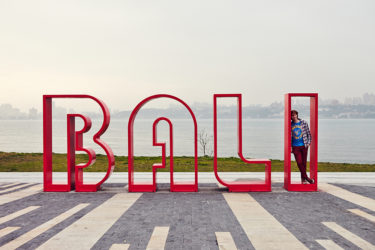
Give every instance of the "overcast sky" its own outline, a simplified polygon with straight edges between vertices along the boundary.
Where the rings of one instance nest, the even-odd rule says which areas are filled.
[[[152,94],[165,93],[176,95],[190,104],[197,102],[212,102],[213,93],[243,93],[244,105],[255,104],[269,104],[275,101],[283,101],[283,94],[290,92],[318,92],[321,98],[342,100],[346,97],[361,96],[364,92],[375,93],[375,1],[347,0],[282,1],[218,0],[113,1],[73,0],[23,1],[1,0],[0,5],[0,103],[9,103],[26,111],[33,106],[41,110],[42,94],[91,94],[103,100],[111,109],[130,110],[142,99]]]

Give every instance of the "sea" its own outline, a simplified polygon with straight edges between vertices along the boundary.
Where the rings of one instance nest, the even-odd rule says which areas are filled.
[[[318,125],[318,162],[351,163],[375,164],[375,119],[320,119]],[[284,159],[284,119],[243,119],[243,155],[247,158],[253,158]],[[43,152],[43,120],[0,120],[0,151],[7,152]],[[194,156],[194,125],[191,119],[171,119],[173,126],[173,156]],[[152,132],[153,119],[139,119],[134,121],[134,129],[133,138],[135,156],[161,156],[161,147],[153,145]],[[218,157],[237,157],[238,140],[237,125],[237,119],[218,119]],[[128,156],[128,119],[123,120],[112,120],[107,130],[101,137],[111,148],[115,155]],[[53,120],[53,153],[67,153],[67,129],[66,120]],[[207,144],[206,149],[206,155],[213,155],[213,124],[212,119],[201,119],[197,118],[197,131],[205,136]],[[101,128],[102,120],[93,120],[92,128],[84,136],[84,147],[91,147],[99,154],[104,154],[104,150],[93,142],[92,137]],[[169,154],[169,130],[168,123],[161,121],[157,127],[157,142],[166,142],[167,148],[167,154]],[[83,126],[83,122],[77,118],[76,129],[80,130]],[[203,149],[198,142],[199,156],[203,155]]]

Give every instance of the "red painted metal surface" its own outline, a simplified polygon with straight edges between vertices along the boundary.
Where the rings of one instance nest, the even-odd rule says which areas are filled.
[[[101,100],[89,95],[43,95],[43,148],[44,152],[43,157],[44,185],[44,191],[49,192],[67,192],[74,189],[78,192],[92,192],[96,191],[100,188],[101,184],[105,182],[113,171],[115,162],[115,158],[111,149],[100,137],[107,129],[110,121],[110,116],[108,108]],[[93,141],[105,150],[108,160],[108,169],[103,179],[97,183],[91,184],[87,184],[83,182],[83,169],[92,165],[95,161],[96,157],[95,153],[92,149],[83,147],[83,134],[91,128],[91,120],[86,116],[79,114],[67,114],[67,184],[57,184],[53,183],[52,172],[53,174],[52,153],[52,102],[53,98],[72,98],[91,99],[100,105],[103,113],[103,122],[100,129],[93,137]],[[76,151],[82,151],[87,153],[89,158],[88,162],[76,165],[75,158]],[[84,128],[79,131],[75,131],[75,120],[76,116],[84,120]]]
[[[180,99],[172,95],[161,94],[157,95],[154,95],[147,98],[140,102],[132,112],[128,124],[128,188],[129,192],[154,192],[157,190],[156,175],[158,168],[165,168],[166,164],[166,144],[157,141],[157,126],[160,121],[164,121],[168,123],[169,127],[170,153],[170,191],[175,192],[194,192],[198,191],[198,159],[197,136],[197,122],[194,113],[188,105]],[[152,166],[153,177],[151,182],[143,183],[135,183],[134,178],[134,141],[133,137],[134,133],[134,122],[137,114],[144,105],[150,101],[159,98],[168,98],[177,101],[186,107],[192,117],[194,125],[194,151],[195,157],[194,168],[195,176],[194,181],[188,182],[175,182],[173,176],[173,127],[172,123],[168,118],[160,117],[155,120],[153,124],[153,146],[160,146],[162,151],[162,163],[157,163]]]
[[[214,94],[213,100],[214,104],[214,142],[214,171],[216,179],[224,186],[228,187],[229,191],[234,192],[248,192],[253,191],[262,192],[271,191],[271,161],[268,159],[247,159],[243,156],[242,143],[242,94]],[[265,164],[265,182],[243,181],[235,181],[227,182],[223,180],[219,177],[217,166],[217,143],[217,104],[217,98],[237,98],[238,116],[238,154],[241,160],[246,163],[251,164]]]
[[[318,175],[317,177],[318,163],[318,93],[289,93],[285,95],[285,104],[284,127],[284,188],[289,191],[317,191]],[[310,98],[310,125],[309,125],[312,138],[312,141],[310,145],[310,178],[314,179],[315,183],[313,184],[301,184],[301,182],[292,183],[291,180],[291,109],[292,111],[291,102],[291,97],[306,97]]]

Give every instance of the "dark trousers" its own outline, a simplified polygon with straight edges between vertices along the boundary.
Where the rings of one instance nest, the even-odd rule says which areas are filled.
[[[294,155],[299,169],[301,173],[301,180],[306,180],[308,177],[306,173],[306,167],[308,151],[308,148],[304,146],[295,146],[297,147],[292,147],[292,151]]]

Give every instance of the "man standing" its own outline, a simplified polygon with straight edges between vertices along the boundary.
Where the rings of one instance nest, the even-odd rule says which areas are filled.
[[[291,117],[292,123],[291,121],[292,152],[294,155],[299,169],[301,173],[301,180],[302,184],[306,184],[306,181],[313,185],[314,180],[309,178],[306,173],[306,165],[307,161],[308,149],[311,143],[311,136],[309,128],[307,122],[303,120],[298,118],[298,112],[295,110],[291,110]]]

